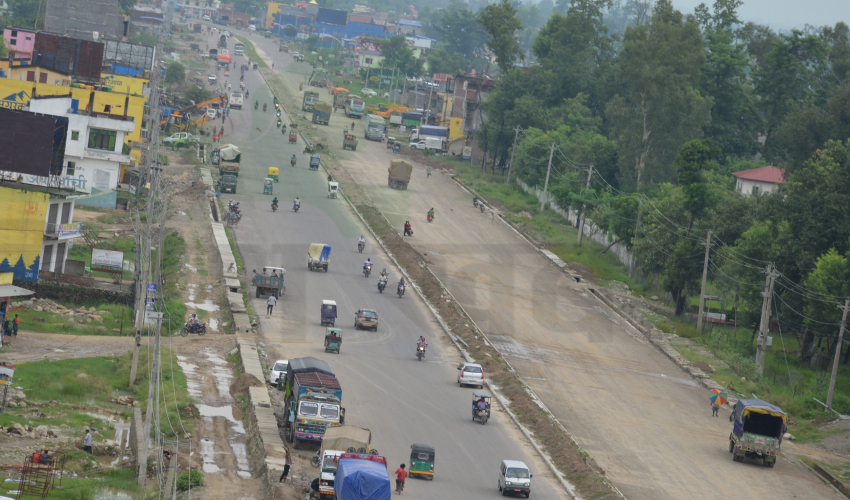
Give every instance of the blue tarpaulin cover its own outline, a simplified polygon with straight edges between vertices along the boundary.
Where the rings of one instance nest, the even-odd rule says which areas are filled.
[[[354,459],[340,459],[338,465],[334,486],[337,500],[392,500],[392,489],[389,476],[385,466],[380,463],[366,460]]]

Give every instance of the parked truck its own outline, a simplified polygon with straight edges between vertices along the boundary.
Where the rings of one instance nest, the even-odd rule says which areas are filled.
[[[312,120],[313,124],[320,124],[329,125],[330,116],[333,111],[333,107],[331,104],[323,102],[316,102],[314,105],[314,110]]]
[[[386,129],[385,120],[380,116],[372,114],[368,114],[364,125],[365,131],[365,138],[368,140],[374,140],[379,142],[383,141],[386,134]]]
[[[423,140],[428,137],[434,137],[447,140],[449,136],[449,127],[444,127],[429,125],[422,125],[410,134],[409,139],[411,142],[416,141]]]
[[[234,54],[238,56],[240,56],[244,55],[244,44],[240,43],[236,43],[234,47]]]
[[[412,168],[412,164],[405,160],[395,159],[390,161],[388,180],[388,186],[406,189],[411,178]]]
[[[238,177],[241,160],[241,153],[238,147],[232,144],[228,144],[213,150],[212,155],[212,161],[213,165],[218,165],[220,175],[230,174]]]
[[[284,425],[289,429],[288,438],[297,450],[301,441],[316,442],[322,441],[326,428],[344,424],[345,410],[341,405],[342,389],[330,364],[312,357],[290,360],[284,388]]]
[[[358,96],[353,96],[348,96],[348,98],[345,107],[345,113],[347,117],[353,118],[362,119],[365,108],[364,100]]]
[[[319,493],[321,498],[330,500],[334,498],[335,493],[334,488],[335,479],[339,457],[351,449],[367,453],[371,452],[377,454],[376,450],[371,450],[371,430],[348,425],[333,427],[327,428],[323,438],[321,448]]]
[[[402,120],[401,124],[409,127],[413,126],[418,127],[421,125],[423,117],[423,113],[414,111],[406,111],[402,113],[401,120]]]
[[[392,126],[400,126],[402,123],[402,113],[398,111],[395,110],[389,113],[389,124]]]
[[[379,456],[344,453],[339,458],[334,484],[334,491],[338,500],[392,500],[392,488],[385,459]]]
[[[306,112],[309,111],[313,111],[315,103],[319,101],[319,95],[317,91],[305,91],[304,96],[302,102],[302,111]]]

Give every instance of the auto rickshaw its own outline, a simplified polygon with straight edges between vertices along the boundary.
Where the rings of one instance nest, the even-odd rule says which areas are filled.
[[[334,328],[327,328],[324,343],[325,352],[334,352],[339,354],[342,341],[342,330]]]
[[[387,140],[386,148],[388,149],[392,149],[393,145],[394,143],[395,145],[395,138],[389,136],[386,138]]]
[[[335,301],[331,300],[323,300],[321,308],[321,325],[324,326],[329,325],[332,327],[334,326],[337,315],[337,306]]]
[[[484,426],[491,415],[491,394],[481,391],[473,391],[472,412],[472,420],[474,421],[479,420]],[[478,402],[483,400],[487,406],[483,409],[479,409]]]
[[[329,181],[328,184],[328,197],[333,199],[337,198],[339,183],[334,181]]]
[[[313,170],[318,170],[320,165],[320,156],[318,155],[312,155],[310,159],[309,169]]]
[[[297,139],[297,133],[293,130],[291,130],[289,134],[289,143],[292,144],[296,143]]]
[[[265,195],[272,195],[273,193],[273,185],[274,181],[270,178],[265,178],[264,180],[263,193]]]
[[[279,169],[276,167],[269,167],[268,170],[268,178],[272,178],[274,182],[278,182],[279,180]]]
[[[308,270],[319,269],[323,269],[327,273],[331,252],[331,247],[328,245],[317,243],[310,244],[308,251]]]
[[[412,477],[418,475],[433,481],[434,475],[435,449],[428,445],[414,443],[411,448],[409,475]]]

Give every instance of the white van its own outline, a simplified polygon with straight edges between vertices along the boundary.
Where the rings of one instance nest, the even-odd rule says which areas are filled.
[[[504,495],[508,493],[524,493],[527,499],[530,495],[530,483],[532,476],[529,471],[529,469],[524,462],[512,460],[502,460],[498,478],[498,490]]]

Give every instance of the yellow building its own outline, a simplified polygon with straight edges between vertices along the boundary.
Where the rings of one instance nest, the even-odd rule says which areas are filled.
[[[273,15],[281,13],[281,6],[289,6],[288,4],[284,4],[274,3],[269,2],[267,5],[267,10],[266,21],[265,26],[270,30],[274,22]]]
[[[149,78],[139,78],[122,75],[102,74],[101,84],[105,86],[109,86],[113,88],[113,93],[119,93],[133,95],[147,98],[149,87]]]
[[[33,93],[37,95],[66,95],[70,93],[73,99],[78,100],[80,109],[88,109],[99,112],[107,112],[112,114],[129,116],[135,118],[135,127],[133,132],[125,135],[125,144],[142,143],[142,131],[144,108],[147,97],[143,93],[138,96],[124,93],[98,91],[51,84],[17,80],[7,78],[0,80],[0,107],[11,109],[23,110],[25,105],[29,102]],[[140,151],[136,149],[130,153],[134,161],[138,163],[140,156]]]

